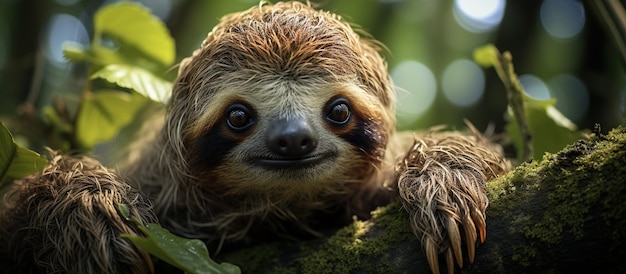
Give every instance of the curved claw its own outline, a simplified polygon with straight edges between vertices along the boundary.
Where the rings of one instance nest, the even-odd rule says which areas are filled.
[[[449,274],[453,274],[454,272],[454,255],[452,250],[450,249],[448,249],[445,253],[446,257],[446,261],[448,272]]]
[[[425,238],[423,244],[428,263],[430,267],[432,273],[439,273],[438,254],[439,254],[437,244],[430,238]]]
[[[454,270],[454,261],[463,268],[462,241],[466,245],[469,262],[473,264],[477,240],[484,243],[486,235],[485,211],[488,205],[485,182],[505,173],[510,167],[507,160],[481,136],[466,136],[456,133],[445,134],[425,136],[415,142],[405,157],[398,165],[398,187],[403,205],[409,213],[413,230],[417,237],[421,239],[432,273],[439,273],[438,254],[444,253],[448,270],[451,274]]]
[[[446,223],[450,244],[454,253],[454,256],[456,259],[457,264],[461,267],[463,266],[463,260],[461,248],[461,237],[459,231],[459,229],[455,221],[451,218],[447,218],[447,225]]]
[[[484,215],[482,212],[475,208],[472,212],[471,217],[475,224],[478,229],[479,234],[481,243],[484,243],[486,238],[486,224]]]
[[[477,238],[476,231],[476,227],[474,226],[474,222],[467,216],[466,223],[463,228],[465,232],[465,238],[469,261],[471,263],[473,263],[474,259],[475,251],[475,247]]]

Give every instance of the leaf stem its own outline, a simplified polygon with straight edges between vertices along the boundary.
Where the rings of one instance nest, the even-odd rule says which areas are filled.
[[[523,89],[514,70],[511,53],[507,50],[502,54],[494,47],[497,58],[497,62],[493,64],[496,71],[499,77],[503,83],[507,91],[507,96],[509,105],[517,122],[520,131],[522,142],[522,161],[527,161],[531,160],[533,156],[532,137],[528,124],[524,108]]]

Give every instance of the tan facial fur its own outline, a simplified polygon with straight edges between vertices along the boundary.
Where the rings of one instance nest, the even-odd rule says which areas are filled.
[[[442,132],[436,129],[419,135],[413,132],[394,132],[393,88],[375,42],[358,36],[352,28],[337,16],[297,2],[261,5],[223,18],[192,56],[183,60],[165,115],[151,118],[140,138],[119,175],[90,158],[55,155],[42,172],[15,182],[7,190],[0,206],[0,265],[13,272],[140,273],[154,270],[152,257],[119,235],[139,233],[137,227],[120,216],[117,205],[126,204],[130,215],[146,223],[158,223],[179,236],[204,240],[213,251],[251,241],[319,234],[324,228],[336,229],[352,221],[354,216],[366,219],[375,207],[400,199],[408,215],[409,224],[422,245],[433,273],[439,273],[440,254],[444,254],[448,273],[464,265],[465,257],[472,264],[477,244],[486,240],[486,210],[489,203],[485,182],[508,172],[510,165],[499,146],[490,142],[468,122],[469,132]]]
[[[148,164],[130,171],[130,176],[136,178],[146,191],[156,197],[157,212],[170,228],[183,234],[200,237],[219,231],[223,240],[238,238],[258,219],[297,222],[306,228],[306,218],[314,212],[356,199],[363,193],[376,192],[380,185],[374,178],[379,175],[388,139],[394,128],[393,89],[375,42],[359,37],[349,25],[336,15],[315,10],[306,4],[292,2],[258,6],[243,12],[225,16],[191,57],[181,63],[162,133],[140,161]],[[302,147],[314,147],[297,155],[281,153],[276,142],[271,141],[277,131],[289,136],[294,132],[308,131]],[[228,123],[230,115],[250,125],[241,130],[235,129]],[[341,124],[327,119],[337,104],[337,117],[345,118],[346,108],[349,119]],[[243,231],[232,235],[234,229]],[[302,164],[281,164],[297,162]]]

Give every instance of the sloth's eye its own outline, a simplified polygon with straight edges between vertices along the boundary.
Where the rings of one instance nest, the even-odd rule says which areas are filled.
[[[227,124],[232,130],[237,131],[242,131],[247,129],[253,124],[253,120],[247,107],[241,104],[234,104],[229,106],[226,112],[226,120]]]
[[[342,125],[346,124],[349,120],[351,116],[350,109],[348,105],[348,101],[343,98],[339,98],[330,102],[328,106],[327,105],[327,110],[326,119],[330,122],[336,125]]]

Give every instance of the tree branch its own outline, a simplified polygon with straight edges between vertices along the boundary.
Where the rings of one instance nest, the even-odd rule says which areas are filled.
[[[488,241],[476,249],[476,261],[470,266],[466,264],[463,272],[469,273],[576,272],[604,272],[613,273],[625,271],[626,209],[626,182],[626,124],[605,135],[595,136],[570,145],[557,154],[546,154],[543,161],[523,164],[503,177],[488,183],[490,206],[487,211]],[[411,233],[407,215],[398,203],[374,211],[374,217],[367,221],[357,221],[325,238],[298,242],[271,242],[235,251],[220,257],[225,260],[240,266],[243,272],[302,272],[325,273],[386,272],[396,273],[409,272],[431,272],[417,238]],[[441,264],[446,265],[441,257]]]

